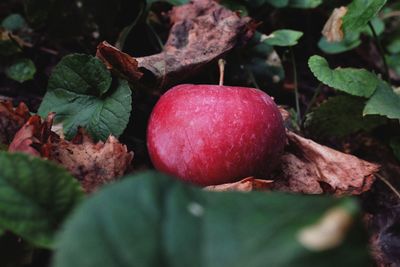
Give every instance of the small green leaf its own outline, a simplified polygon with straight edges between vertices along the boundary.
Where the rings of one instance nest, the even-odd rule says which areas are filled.
[[[278,30],[271,33],[271,34],[267,36],[262,36],[265,38],[262,38],[264,41],[266,43],[273,46],[293,46],[297,44],[299,39],[302,37],[303,33],[299,31],[290,30],[286,29],[281,29],[283,30]]]
[[[288,6],[296,8],[308,9],[317,7],[318,6],[321,4],[322,4],[323,0],[289,0],[289,4]]]
[[[105,140],[111,134],[117,137],[122,134],[129,120],[131,108],[131,91],[127,82],[122,80],[117,88],[111,87],[111,76],[101,61],[91,56],[77,54],[64,57],[61,61],[55,68],[49,80],[48,90],[42,102],[38,112],[41,116],[45,116],[50,112],[56,112],[56,122],[62,122],[66,138],[70,139],[74,137],[79,126],[84,127],[91,135],[96,140]]]
[[[379,82],[379,83],[375,92],[367,102],[363,112],[364,115],[381,115],[391,119],[400,119],[400,95],[394,92],[390,85],[383,81]]]
[[[366,100],[363,98],[346,95],[342,95],[329,98],[327,101],[322,104],[306,117],[305,126],[307,130],[311,132],[313,136],[317,136],[322,138],[333,137],[341,138],[350,134],[362,131],[369,131],[378,126],[385,123],[385,119],[379,116],[363,116],[362,112],[365,105]]]
[[[395,137],[390,140],[390,147],[391,147],[394,154],[398,161],[399,160],[400,162],[400,137]]]
[[[271,193],[209,192],[190,186],[153,172],[148,172],[126,177],[120,182],[104,188],[81,205],[66,224],[58,242],[53,267],[95,267],[134,266],[149,267],[153,266],[196,267],[263,267],[267,266],[296,267],[322,266],[326,267],[343,266],[369,266],[366,236],[355,217],[353,226],[342,241],[336,246],[319,251],[309,250],[299,236],[306,227],[314,226],[328,211],[343,204],[342,200],[329,197],[292,195],[279,193]],[[346,203],[344,209],[350,213],[349,206],[354,210],[354,204]],[[344,257],[349,251],[352,257]]]
[[[23,17],[19,14],[12,14],[8,16],[2,21],[1,26],[5,29],[9,31],[16,31],[21,29],[26,26],[26,23]]]
[[[235,11],[239,11],[241,15],[242,16],[246,16],[248,15],[248,11],[246,7],[246,6],[243,5],[234,0],[223,0],[219,2],[221,3],[220,4],[231,10]]]
[[[318,47],[324,52],[328,54],[335,54],[344,52],[349,51],[357,47],[361,44],[361,38],[360,40],[359,35],[358,33],[356,34],[347,34],[345,35],[343,40],[339,42],[328,42],[325,37],[321,37],[320,41],[318,43]]]
[[[348,10],[343,19],[343,27],[346,32],[361,32],[366,27],[368,23],[372,18],[376,16],[379,11],[385,4],[387,0],[353,0],[348,6]]]
[[[396,54],[400,53],[400,38],[397,38],[393,40],[387,45],[386,49],[387,47],[388,52],[390,52],[392,54]]]
[[[383,20],[378,17],[375,17],[370,20],[370,21],[377,35],[379,36],[383,33],[385,29],[385,25],[383,21]],[[370,36],[371,37],[373,37],[373,34],[371,28],[368,26],[366,26],[364,30],[362,32]]]
[[[347,93],[356,96],[368,97],[372,95],[375,90],[379,80],[375,75],[371,73],[364,69],[344,68],[337,68],[333,70],[329,68],[328,62],[322,57],[315,55],[309,58],[308,64],[315,77],[320,81],[325,84],[336,89]]]
[[[11,231],[25,239],[39,246],[48,247],[52,246],[54,235],[66,217],[75,205],[80,201],[83,196],[79,183],[65,170],[48,161],[22,154],[12,154],[5,152],[0,152],[0,228]]]
[[[32,60],[24,58],[18,60],[11,65],[6,68],[5,73],[9,78],[19,82],[22,83],[33,78],[36,72],[36,68]]]

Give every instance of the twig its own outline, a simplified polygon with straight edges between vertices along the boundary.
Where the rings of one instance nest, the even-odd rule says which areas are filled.
[[[371,30],[377,47],[380,55],[383,62],[384,68],[384,77],[386,81],[390,82],[389,74],[389,70],[385,56],[385,54],[382,45],[376,32],[374,27],[370,21],[369,20],[368,25]]]
[[[224,83],[224,74],[226,61],[223,59],[219,59],[218,62],[220,75],[219,80],[219,84],[221,87]]]
[[[299,99],[298,84],[297,75],[297,71],[295,58],[293,49],[290,46],[291,62],[293,70],[294,89],[295,95],[295,101],[297,117],[297,124],[300,125],[301,119],[301,115]]]
[[[386,184],[396,195],[400,200],[400,193],[388,180],[378,173],[375,175]]]

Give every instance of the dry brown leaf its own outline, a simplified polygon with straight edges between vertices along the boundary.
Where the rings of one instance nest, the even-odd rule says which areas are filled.
[[[129,167],[133,157],[133,153],[128,151],[126,146],[118,142],[116,138],[111,135],[105,143],[102,142],[94,143],[90,137],[80,129],[76,137],[71,141],[67,141],[61,138],[55,133],[51,131],[54,114],[50,114],[45,122],[38,116],[32,116],[22,128],[18,131],[9,147],[9,152],[21,152],[33,155],[47,158],[58,163],[63,166],[75,176],[80,182],[85,191],[89,193],[95,190],[100,186],[115,180],[126,172]]]
[[[0,143],[8,145],[10,144],[16,133],[24,124],[28,120],[30,116],[29,111],[27,107],[24,103],[20,103],[15,109],[10,101],[0,101]]]
[[[263,191],[271,189],[273,181],[269,180],[266,180],[256,179],[253,177],[249,177],[234,183],[230,183],[218,185],[208,186],[204,188],[205,190],[214,191],[240,191],[244,192],[255,191]]]
[[[343,40],[344,34],[342,28],[343,20],[342,20],[345,15],[347,11],[347,7],[343,6],[342,7],[334,9],[331,15],[324,26],[322,31],[322,35],[326,38],[328,42],[339,42]]]
[[[103,184],[110,183],[123,175],[129,167],[133,157],[133,153],[128,151],[126,146],[122,144],[114,137],[110,136],[105,143],[101,142],[96,143],[85,133],[81,130],[75,138],[71,142],[61,139],[57,142],[48,142],[43,148],[43,154],[48,158],[61,164],[73,174],[81,183],[85,191],[89,193],[94,191]]]
[[[23,126],[15,135],[9,147],[9,152],[21,152],[37,156],[41,156],[40,149],[41,147],[49,138],[53,134],[50,129],[55,115],[56,114],[52,113],[47,117],[46,121],[42,122],[41,118],[37,115],[31,116],[27,122]]]
[[[379,169],[379,165],[368,162],[351,155],[340,152],[302,137],[292,132],[287,131],[287,135],[289,143],[281,160],[281,164],[280,169],[275,172],[273,176],[274,181],[273,188],[278,191],[297,192],[311,194],[332,193],[336,195],[356,195],[369,190],[375,179],[374,175]]]
[[[163,51],[159,54],[133,59],[128,56],[117,49],[105,43],[99,44],[97,52],[97,56],[109,66],[126,75],[130,81],[135,81],[139,79],[137,75],[129,75],[123,70],[133,68],[134,73],[141,70],[146,73],[150,73],[151,78],[144,76],[145,79],[141,79],[140,83],[148,83],[144,86],[155,88],[165,88],[184,79],[193,74],[210,62],[218,58],[236,46],[244,44],[250,39],[254,32],[255,28],[249,17],[241,17],[236,13],[231,11],[212,0],[194,0],[185,5],[174,7],[170,13],[170,18],[173,25]],[[134,60],[138,62],[139,70],[135,66]]]
[[[123,52],[112,46],[105,41],[98,45],[96,56],[105,63],[108,69],[113,70],[117,72],[127,79],[135,81],[140,79],[144,75],[138,68],[138,63],[136,59]]]

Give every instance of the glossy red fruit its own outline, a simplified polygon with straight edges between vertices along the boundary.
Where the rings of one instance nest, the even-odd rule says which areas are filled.
[[[170,89],[160,98],[151,115],[148,127],[147,138],[147,144],[149,153],[154,166],[160,171],[199,185],[212,185],[233,182],[248,176],[265,176],[278,162],[283,150],[285,142],[285,131],[282,118],[274,101],[265,93],[257,89],[249,88],[212,85],[201,85],[183,84]]]

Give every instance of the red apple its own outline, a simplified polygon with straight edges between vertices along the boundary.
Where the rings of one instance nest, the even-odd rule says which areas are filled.
[[[161,97],[152,112],[148,126],[147,143],[149,153],[155,168],[162,172],[175,176],[183,180],[205,186],[233,182],[248,176],[265,176],[278,162],[283,150],[285,142],[285,130],[280,112],[272,99],[261,90],[250,88],[213,85],[202,85],[184,84],[172,88]]]

